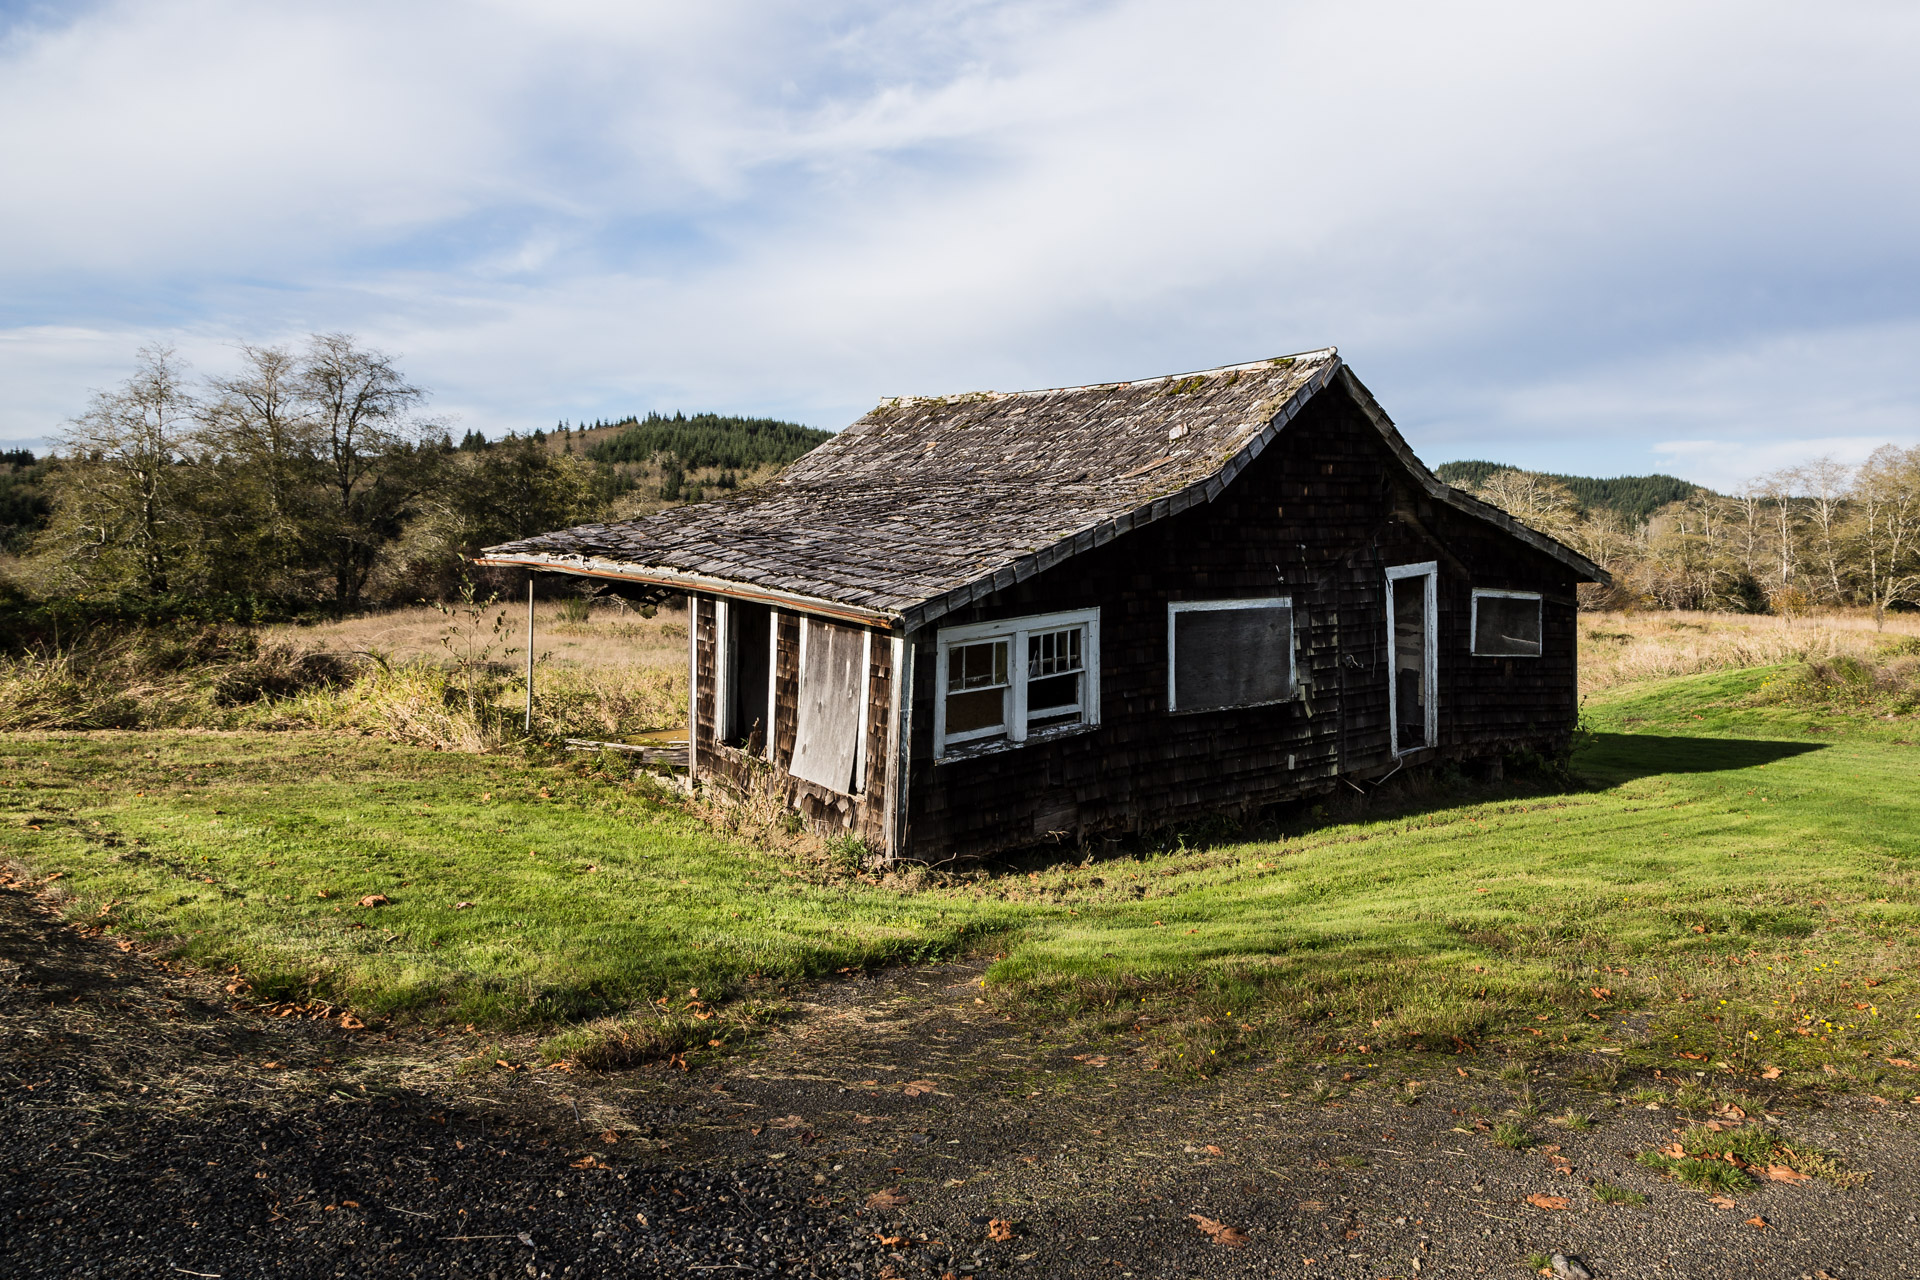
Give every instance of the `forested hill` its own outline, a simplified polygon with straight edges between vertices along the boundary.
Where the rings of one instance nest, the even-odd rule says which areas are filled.
[[[651,412],[645,419],[630,419],[602,425],[616,429],[616,434],[599,439],[587,449],[587,458],[602,463],[643,463],[663,454],[673,455],[684,469],[720,468],[747,471],[766,466],[783,467],[831,437],[830,432],[774,419],[733,417],[708,413],[666,416]]]
[[[1600,478],[1542,473],[1549,479],[1564,485],[1585,508],[1612,508],[1621,515],[1636,520],[1644,520],[1661,507],[1704,491],[1702,487],[1673,476],[1662,474]],[[1478,488],[1494,472],[1507,469],[1506,465],[1482,460],[1446,462],[1435,469],[1435,474],[1447,484],[1464,489]]]

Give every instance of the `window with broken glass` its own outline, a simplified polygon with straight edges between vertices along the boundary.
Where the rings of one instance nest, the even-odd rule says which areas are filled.
[[[1475,588],[1472,601],[1471,652],[1477,656],[1518,657],[1539,657],[1542,651],[1542,598],[1539,593]]]
[[[944,628],[938,633],[938,686],[936,704],[936,756],[945,757],[951,747],[1016,745],[1036,736],[1097,723],[1098,609]]]

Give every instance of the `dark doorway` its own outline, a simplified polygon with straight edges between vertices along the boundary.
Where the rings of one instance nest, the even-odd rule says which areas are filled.
[[[1388,569],[1388,620],[1392,650],[1392,677],[1390,695],[1393,751],[1398,755],[1433,744],[1436,726],[1435,679],[1436,565],[1429,563]]]
[[[754,754],[764,753],[769,736],[769,689],[772,611],[768,606],[728,601],[724,693],[725,708],[723,741]]]

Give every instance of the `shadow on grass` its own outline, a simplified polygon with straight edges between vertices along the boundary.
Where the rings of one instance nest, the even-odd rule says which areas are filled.
[[[1756,767],[1826,749],[1824,743],[1619,733],[1596,733],[1575,758],[1575,767],[1582,773],[1602,773],[1615,782],[1649,775],[1725,772]]]

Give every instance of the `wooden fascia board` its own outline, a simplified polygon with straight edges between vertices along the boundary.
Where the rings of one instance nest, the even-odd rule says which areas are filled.
[[[1569,567],[1586,580],[1608,585],[1612,581],[1610,573],[1564,544],[1520,522],[1507,513],[1443,482],[1420,462],[1378,402],[1351,371],[1343,366],[1341,372],[1343,387],[1370,420],[1398,461],[1431,497],[1490,524]]]
[[[637,566],[582,557],[551,556],[543,553],[479,556],[472,561],[478,565],[520,568],[660,586],[746,602],[768,604],[819,617],[892,630],[902,625],[900,615],[793,592],[761,587],[657,566]]]

